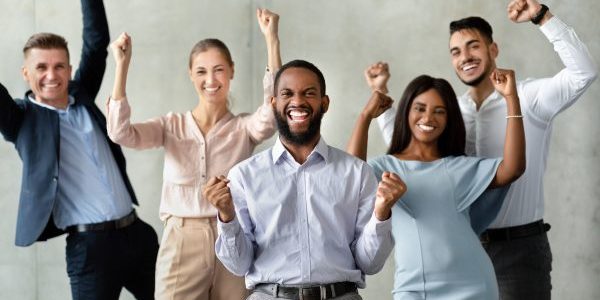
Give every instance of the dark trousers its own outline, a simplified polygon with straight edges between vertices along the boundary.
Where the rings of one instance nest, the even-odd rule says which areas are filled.
[[[528,237],[506,241],[494,241],[483,243],[485,249],[493,263],[498,283],[501,300],[513,300],[529,299],[527,300],[547,299],[551,299],[551,278],[550,274],[552,267],[552,256],[547,235],[544,231],[544,233]]]
[[[133,224],[122,229],[101,231],[92,231],[69,234],[67,238],[66,254],[67,272],[69,276],[73,300],[85,299],[104,300],[118,299],[123,286],[128,290],[138,299],[154,299],[154,284],[155,266],[158,247],[157,235],[151,226],[138,218]]]

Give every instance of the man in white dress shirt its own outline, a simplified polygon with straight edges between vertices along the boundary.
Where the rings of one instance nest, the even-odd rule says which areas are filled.
[[[219,236],[216,243],[216,255],[232,273],[245,277],[247,288],[254,290],[248,299],[362,299],[356,289],[365,287],[365,274],[373,274],[380,271],[393,247],[391,232],[391,209],[405,186],[396,174],[384,173],[379,187],[370,167],[364,162],[340,150],[327,145],[320,135],[321,120],[329,105],[329,99],[325,92],[325,81],[320,71],[308,61],[295,60],[284,65],[277,74],[274,81],[275,95],[271,101],[276,118],[280,135],[274,146],[240,163],[230,171],[228,180],[222,176],[210,180],[204,190],[205,197],[219,210]]]
[[[489,74],[496,67],[495,60],[498,55],[498,45],[492,40],[492,27],[480,17],[469,17],[450,23],[450,40],[449,45],[452,64],[459,79],[470,88],[467,93],[458,98],[466,128],[466,154],[485,157],[502,157],[503,141],[500,137],[505,135],[506,117],[523,117],[527,148],[527,168],[524,174],[512,184],[495,220],[481,236],[482,244],[493,262],[499,286],[501,299],[550,299],[552,256],[546,232],[551,227],[542,220],[544,208],[543,181],[553,120],[558,114],[572,105],[590,85],[597,76],[597,68],[585,46],[570,27],[549,12],[548,7],[533,0],[513,0],[508,6],[508,18],[517,23],[530,21],[537,25],[552,45],[566,67],[551,78],[529,79],[517,83],[518,94],[521,101],[522,116],[507,116],[505,100],[494,90]],[[389,74],[386,64],[380,63],[369,67],[365,72],[368,84],[373,89],[387,92],[386,84]],[[391,108],[377,120],[388,144],[392,135],[395,112]]]

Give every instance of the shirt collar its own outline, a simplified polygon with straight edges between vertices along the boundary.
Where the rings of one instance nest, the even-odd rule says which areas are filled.
[[[470,108],[471,108],[476,111],[476,103],[472,98],[469,91],[467,91],[460,97],[460,101],[461,101]],[[495,90],[483,101],[480,109],[487,105],[488,101],[490,103],[503,99],[503,98],[498,91]]]
[[[281,137],[278,137],[272,149],[272,155],[273,163],[275,164],[279,161],[284,157],[287,156],[291,158],[292,156],[282,143],[281,141]],[[329,152],[329,148],[323,137],[320,137],[319,141],[309,156],[307,161],[311,159],[315,155],[322,157],[326,164],[329,160],[328,156]]]
[[[68,112],[70,107],[75,103],[75,101],[74,99],[70,94],[68,98],[68,103],[67,107],[63,110],[37,101],[33,95],[34,94],[29,94],[28,97],[29,100],[36,105],[52,110],[59,112]]]

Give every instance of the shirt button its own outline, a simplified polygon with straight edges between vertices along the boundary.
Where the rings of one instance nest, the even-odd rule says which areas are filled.
[[[52,180],[53,182],[57,182],[57,177],[53,177]]]

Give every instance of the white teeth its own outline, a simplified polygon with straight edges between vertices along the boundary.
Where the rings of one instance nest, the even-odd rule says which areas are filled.
[[[298,122],[298,123],[306,121],[309,114],[308,112],[301,110],[292,110],[290,111],[289,111],[288,115],[292,122]]]
[[[424,131],[432,131],[436,128],[435,127],[421,124],[420,124],[417,125],[417,126]]]
[[[470,64],[463,66],[462,70],[464,71],[468,71],[477,67],[477,65],[475,64]]]
[[[290,116],[295,117],[300,117],[308,115],[308,113],[307,112],[299,111],[292,111],[288,114],[290,114]]]
[[[208,92],[214,92],[218,90],[219,89],[218,87],[212,88],[205,87],[205,90]]]
[[[50,88],[54,88],[58,87],[58,84],[54,83],[55,84],[44,84],[44,86]]]

